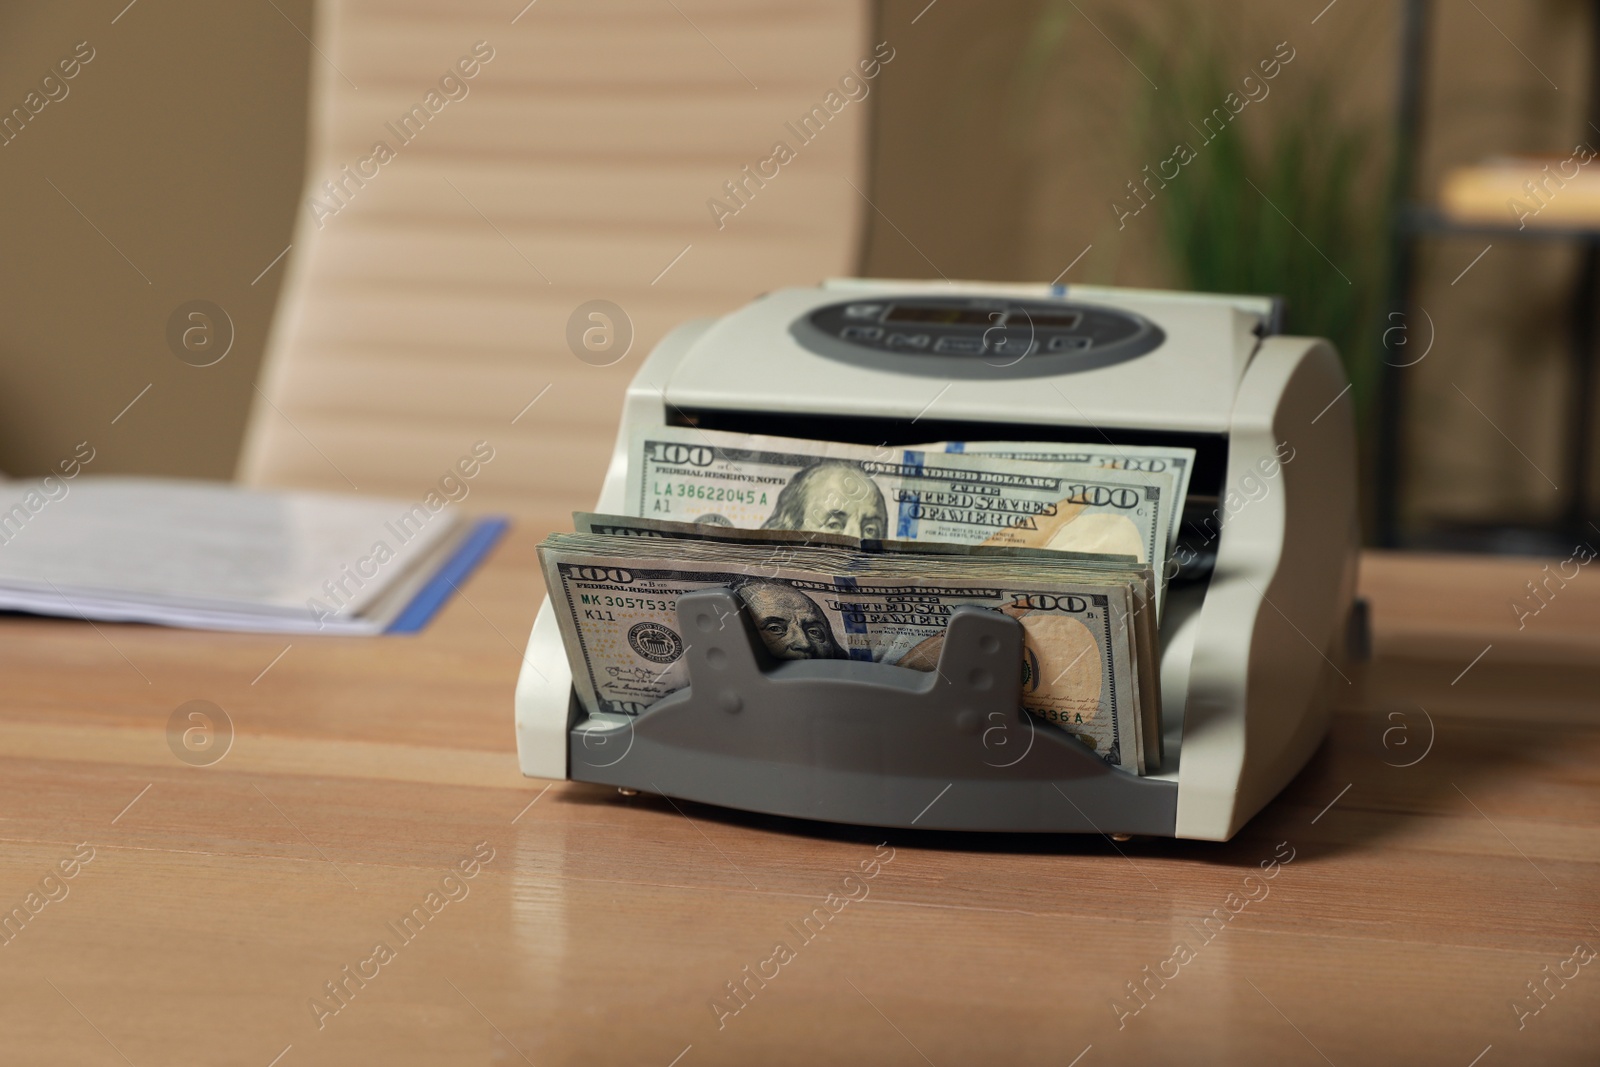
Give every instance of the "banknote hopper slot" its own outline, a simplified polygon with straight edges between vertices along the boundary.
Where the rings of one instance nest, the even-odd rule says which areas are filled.
[[[732,590],[707,588],[679,599],[679,628],[692,639],[685,654],[691,683],[632,718],[604,717],[580,721],[569,736],[572,780],[637,789],[707,803],[824,821],[922,829],[1173,834],[1177,782],[1143,777],[1112,767],[1064,731],[1021,710],[1022,626],[1004,615],[978,608],[959,608],[951,620],[936,672],[845,659],[774,662]]]
[[[931,440],[985,441],[1026,439],[1035,441],[1094,442],[1113,448],[1118,446],[1169,445],[1195,449],[1195,466],[1180,528],[1180,550],[1175,556],[1173,581],[1180,584],[1205,583],[1216,562],[1215,547],[1225,515],[1223,482],[1228,462],[1228,437],[1216,434],[1139,430],[1112,427],[1075,425],[1063,422],[1024,426],[1013,423],[922,418],[913,421],[894,419],[675,407],[664,415],[665,423],[721,431],[838,441],[882,447],[919,444]]]
[[[1112,767],[1068,734],[1021,709],[1018,691],[1019,624],[995,612],[963,608],[951,619],[936,673],[837,658],[772,663],[737,600],[724,588],[678,598],[688,684],[633,715],[586,714],[576,698],[555,612],[547,599],[534,626],[515,696],[519,760],[525,775],[602,784],[772,814],[852,824],[956,830],[1130,833],[1225,841],[1270,801],[1313,755],[1364,645],[1365,617],[1353,596],[1358,540],[1352,418],[1341,364],[1326,341],[1278,336],[1279,304],[1267,298],[1049,286],[937,285],[853,279],[773,292],[719,319],[688,322],[665,337],[639,367],[625,397],[617,443],[595,511],[624,514],[631,433],[671,424],[890,447],[942,440],[1186,445],[1197,453],[1156,654],[1164,750],[1158,771],[1141,776]]]

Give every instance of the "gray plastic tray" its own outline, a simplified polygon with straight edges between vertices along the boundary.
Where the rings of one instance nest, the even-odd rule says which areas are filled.
[[[733,592],[720,588],[687,593],[678,604],[690,683],[621,725],[581,719],[570,733],[570,778],[751,811],[847,824],[953,830],[1123,833],[1168,836],[1174,833],[1177,782],[1136,776],[1109,765],[1070,735],[1021,709],[1022,626],[1007,616],[975,607],[958,608],[951,619],[935,673],[855,660],[774,661]]]

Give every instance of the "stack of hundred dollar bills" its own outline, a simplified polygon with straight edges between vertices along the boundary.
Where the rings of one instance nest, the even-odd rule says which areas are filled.
[[[772,655],[780,660],[842,657],[933,671],[950,615],[959,605],[979,605],[1018,619],[1024,629],[1023,700],[1026,710],[1072,734],[1111,764],[1142,775],[1160,766],[1161,748],[1157,629],[1167,561],[1175,543],[1194,459],[1193,449],[1042,442],[944,442],[912,447],[880,447],[671,427],[639,429],[631,438],[625,516],[577,514],[574,533],[553,533],[539,550],[580,702],[591,716],[633,716],[688,683],[676,603],[683,594],[712,586],[732,589]]]

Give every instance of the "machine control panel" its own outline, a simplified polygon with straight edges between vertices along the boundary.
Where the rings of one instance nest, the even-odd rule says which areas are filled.
[[[1164,339],[1161,329],[1140,315],[1105,307],[1059,301],[918,295],[864,297],[817,307],[793,323],[790,332],[805,348],[831,358],[904,373],[961,378],[992,378],[1058,375],[1105,366],[1138,357],[1158,347]]]

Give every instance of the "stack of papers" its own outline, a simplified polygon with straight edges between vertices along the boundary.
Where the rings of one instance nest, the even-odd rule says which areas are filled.
[[[419,629],[493,544],[507,524],[497,519],[472,522],[435,495],[429,503],[304,491],[259,491],[221,483],[87,475],[72,480],[0,481],[0,609],[105,621],[131,621],[209,629],[287,633],[371,634]]]

